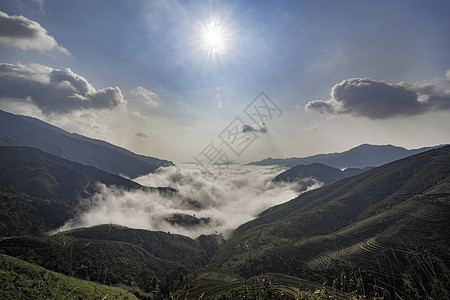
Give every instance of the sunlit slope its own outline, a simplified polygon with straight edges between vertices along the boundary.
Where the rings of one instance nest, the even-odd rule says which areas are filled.
[[[49,271],[43,268],[27,262],[0,253],[0,298],[3,299],[131,299],[137,299],[134,295],[127,291],[119,288],[107,286],[96,283],[73,278],[55,272]]]
[[[304,278],[331,278],[350,265],[365,268],[363,276],[370,277],[381,269],[390,271],[392,276],[399,276],[404,272],[414,272],[414,265],[407,260],[425,254],[440,262],[436,269],[440,276],[448,276],[445,271],[450,265],[450,258],[448,246],[450,242],[450,147],[446,146],[397,161],[374,169],[353,177],[344,179],[316,190],[304,194],[284,204],[268,209],[257,218],[239,227],[231,239],[224,244],[213,260],[215,266],[227,267],[247,277],[267,272],[281,272]],[[390,261],[391,269],[386,268]]]

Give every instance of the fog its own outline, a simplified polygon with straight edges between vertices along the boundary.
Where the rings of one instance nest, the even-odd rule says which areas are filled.
[[[260,213],[270,207],[293,199],[303,191],[320,187],[321,183],[308,179],[303,185],[300,181],[296,183],[272,182],[274,177],[286,169],[279,166],[251,166],[243,165],[211,166],[207,171],[195,164],[183,164],[179,166],[160,168],[154,173],[133,179],[142,185],[152,187],[170,187],[175,189],[179,192],[166,194],[155,191],[136,190],[128,191],[114,187],[108,187],[102,184],[98,184],[99,192],[87,199],[83,199],[80,204],[84,211],[57,230],[67,230],[79,227],[86,227],[108,223],[119,224],[127,227],[170,232],[184,235],[194,238],[202,234],[220,233],[227,237],[233,229],[244,223],[253,219]],[[178,215],[178,219],[173,217]]]

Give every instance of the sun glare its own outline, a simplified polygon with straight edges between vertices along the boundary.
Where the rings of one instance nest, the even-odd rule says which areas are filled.
[[[202,48],[209,53],[209,55],[213,57],[217,55],[224,55],[227,49],[229,41],[229,35],[225,28],[224,24],[219,21],[210,21],[201,25],[201,38]]]

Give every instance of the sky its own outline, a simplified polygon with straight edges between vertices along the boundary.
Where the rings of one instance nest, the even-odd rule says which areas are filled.
[[[450,143],[450,2],[413,0],[377,1],[160,1],[116,0],[100,1],[78,0],[1,0],[0,5],[0,109],[13,113],[34,116],[68,131],[104,140],[142,154],[170,160],[178,163],[192,161],[207,164],[225,161],[248,162],[271,157],[281,158],[344,151],[363,143],[388,144],[412,148]]]

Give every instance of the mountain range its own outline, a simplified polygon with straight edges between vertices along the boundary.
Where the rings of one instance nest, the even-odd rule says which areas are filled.
[[[342,153],[322,154],[307,158],[309,164],[296,166],[274,177],[275,181],[290,181],[311,177],[326,183],[323,187],[304,193],[289,201],[263,211],[254,219],[239,226],[225,239],[221,234],[201,235],[195,239],[172,233],[129,228],[116,224],[105,224],[87,228],[79,228],[50,235],[44,234],[59,227],[84,209],[79,201],[98,191],[98,183],[119,187],[123,190],[142,189],[160,193],[164,197],[171,197],[176,191],[170,188],[145,187],[116,174],[139,174],[171,162],[141,156],[107,143],[72,134],[36,119],[0,112],[0,298],[20,299],[25,297],[38,299],[63,297],[67,298],[160,299],[445,299],[450,299],[450,146],[406,150],[400,147],[363,145]],[[176,214],[165,220],[179,226],[201,226],[208,221],[183,214]],[[410,151],[421,152],[387,163],[382,162]],[[103,169],[79,161],[93,161]],[[356,167],[366,165],[381,165],[365,169]]]
[[[47,269],[86,280],[124,287],[141,299],[154,299],[154,293],[179,299],[237,299],[241,298],[258,299],[317,299],[318,295],[343,299],[359,298],[447,299],[450,288],[450,145],[402,159],[328,184],[321,188],[304,193],[292,200],[264,211],[257,218],[240,226],[225,240],[219,235],[201,236],[195,239],[169,233],[134,229],[111,224],[73,230],[46,237],[17,236],[0,239],[0,252],[10,257],[35,264]]]
[[[315,163],[320,163],[332,167],[341,169],[350,168],[362,168],[378,166],[416,154],[443,146],[442,145],[409,150],[401,147],[390,145],[377,145],[363,144],[349,150],[339,153],[319,154],[302,158],[296,157],[281,159],[283,158],[268,158],[260,161],[248,163],[251,165],[282,165],[292,167],[300,164],[307,165]]]
[[[309,178],[315,179],[325,184],[328,184],[344,178],[356,175],[369,170],[373,168],[367,167],[363,169],[357,168],[349,168],[342,170],[318,163],[313,163],[309,165],[297,165],[281,173],[274,178],[274,181],[280,182],[281,181],[287,182],[302,181]]]
[[[111,144],[104,141],[92,139],[76,134],[72,134],[35,118],[11,114],[0,110],[0,146],[24,146],[37,148],[48,153],[86,165],[95,167],[110,173],[118,175],[125,175],[131,178],[150,173],[154,171],[161,166],[169,166],[174,164],[169,161],[136,154],[126,149]]]

